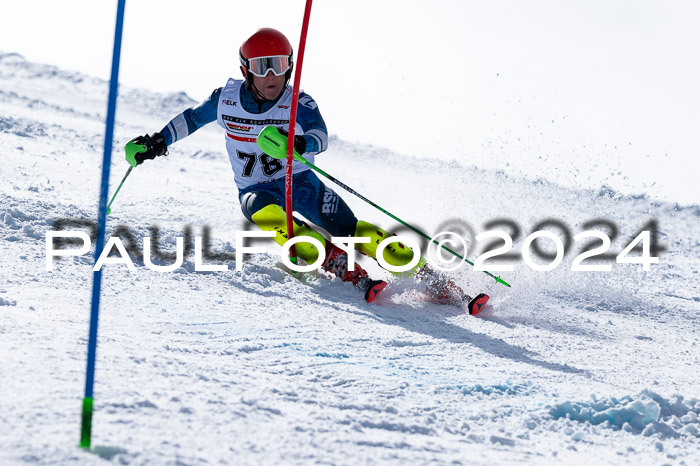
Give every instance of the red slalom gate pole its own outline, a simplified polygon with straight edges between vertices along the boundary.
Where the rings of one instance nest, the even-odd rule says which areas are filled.
[[[312,0],[307,0],[305,8],[294,78],[292,102],[288,134],[287,149],[285,188],[285,198],[288,239],[293,238],[293,209],[292,186],[293,164],[294,140],[300,82],[309,21],[312,3]],[[295,247],[293,246],[289,248],[291,262],[298,263],[297,259]]]

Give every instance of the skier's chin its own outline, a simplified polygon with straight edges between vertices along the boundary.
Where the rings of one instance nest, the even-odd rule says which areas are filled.
[[[263,91],[263,95],[269,100],[274,100],[279,94],[281,90],[279,86],[265,86]]]

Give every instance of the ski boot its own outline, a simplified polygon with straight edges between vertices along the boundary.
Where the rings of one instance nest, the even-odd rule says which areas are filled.
[[[348,282],[352,282],[356,287],[365,292],[364,296],[365,300],[369,303],[373,302],[384,289],[388,283],[382,280],[373,280],[368,276],[367,272],[356,263],[353,271],[350,271],[348,265],[348,257],[347,253],[331,243],[327,243],[327,253],[322,268],[338,277],[343,281]]]
[[[347,254],[305,223],[294,219],[294,236],[309,236],[315,238],[324,245],[326,253],[322,266],[324,270],[331,272],[342,280],[351,282],[365,293],[364,297],[367,302],[373,302],[386,286],[386,282],[382,280],[372,280],[364,270],[357,263],[353,272],[348,270],[348,258]],[[274,241],[280,245],[284,245],[288,238],[285,212],[281,206],[271,203],[252,215],[252,220],[264,231],[275,231]],[[311,243],[301,242],[295,246],[298,257],[307,263],[315,263],[321,252]]]
[[[432,302],[443,305],[453,305],[459,307],[466,307],[470,315],[475,315],[479,314],[489,299],[488,295],[481,293],[473,298],[465,293],[460,286],[455,283],[444,274],[437,271],[426,265],[415,275],[417,279],[426,285],[425,291]]]

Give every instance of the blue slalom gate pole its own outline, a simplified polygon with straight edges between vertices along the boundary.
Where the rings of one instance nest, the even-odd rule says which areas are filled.
[[[95,253],[95,263],[100,256],[104,247],[110,168],[118,88],[118,77],[125,4],[125,0],[118,0],[117,13],[109,94],[106,124],[101,184],[98,213],[98,232]],[[101,287],[101,270],[93,271],[93,282],[87,360],[85,391],[83,400],[80,447],[89,449],[91,444],[94,378],[99,310]]]

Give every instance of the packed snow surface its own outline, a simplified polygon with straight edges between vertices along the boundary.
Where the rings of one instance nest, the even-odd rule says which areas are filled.
[[[700,386],[698,325],[700,321],[700,208],[659,202],[644,195],[561,187],[552,179],[531,179],[513,173],[478,169],[461,153],[450,162],[431,159],[425,154],[401,155],[332,138],[330,150],[316,158],[319,166],[395,214],[432,234],[450,228],[472,238],[496,219],[510,219],[521,229],[512,251],[519,254],[524,239],[542,219],[556,218],[575,235],[591,220],[605,218],[619,230],[609,252],[619,253],[650,220],[657,220],[661,261],[645,273],[639,264],[612,264],[611,272],[571,272],[571,265],[582,244],[576,242],[555,270],[540,273],[515,259],[513,271],[499,273],[514,286],[507,288],[465,266],[452,274],[468,293],[486,292],[493,296],[489,307],[478,319],[455,307],[430,304],[411,280],[395,278],[364,259],[370,273],[391,280],[378,304],[366,304],[355,288],[318,272],[291,276],[281,263],[277,246],[267,244],[267,253],[246,256],[242,272],[235,271],[235,231],[253,228],[243,220],[220,128],[211,125],[171,147],[169,155],[135,168],[113,205],[106,233],[118,235],[133,253],[158,226],[161,250],[171,255],[177,236],[200,236],[209,227],[211,248],[228,271],[196,272],[191,253],[173,274],[149,271],[137,250],[132,256],[137,270],[114,264],[104,268],[96,373],[93,449],[78,449],[92,278],[92,254],[55,260],[53,271],[46,271],[46,233],[71,218],[72,228],[88,232],[97,215],[108,83],[87,76],[29,62],[15,54],[0,54],[0,277],[0,464],[103,464],[105,460],[120,464],[413,464],[436,463],[473,464],[700,464]],[[170,118],[195,102],[184,94],[165,95],[121,87],[111,171],[111,194],[127,168],[121,147],[133,136],[159,131]],[[398,225],[363,202],[337,188],[359,217],[391,229]]]

